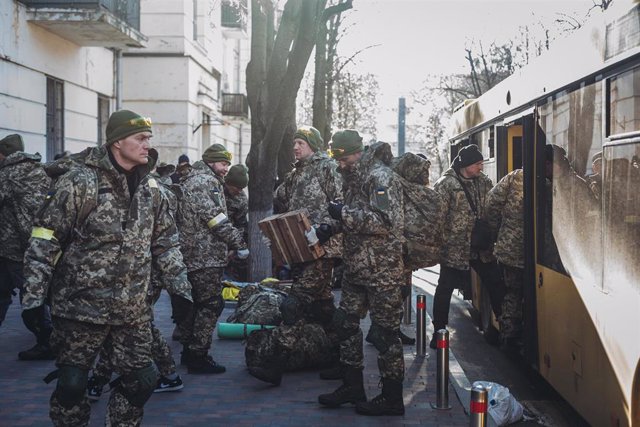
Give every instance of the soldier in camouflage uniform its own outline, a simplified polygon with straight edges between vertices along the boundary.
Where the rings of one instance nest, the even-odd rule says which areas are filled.
[[[337,226],[337,222],[331,218],[327,210],[328,203],[341,195],[342,180],[337,171],[337,164],[321,148],[325,143],[319,131],[313,127],[303,126],[295,131],[293,150],[295,159],[294,168],[277,188],[274,194],[274,210],[279,213],[306,209],[312,226],[307,235],[309,245],[321,242],[326,254],[318,260],[292,265],[293,283],[288,295],[280,307],[284,324],[277,332],[269,334],[281,343],[281,351],[270,352],[267,348],[261,354],[273,354],[272,358],[263,358],[261,363],[252,363],[249,367],[249,373],[258,379],[279,385],[283,371],[295,369],[295,364],[291,364],[292,353],[305,354],[305,349],[314,349],[313,344],[327,341],[314,333],[317,329],[309,328],[314,335],[310,337],[303,336],[305,323],[317,323],[324,329],[321,335],[325,336],[335,309],[331,287],[331,276],[335,257],[341,254],[341,241],[338,236],[332,236],[332,229]],[[305,366],[309,368],[326,366],[314,364],[314,357],[310,357]],[[288,348],[286,342],[299,344],[294,348]],[[327,348],[315,352],[330,353],[331,349]]]
[[[248,258],[249,252],[241,232],[232,225],[228,219],[223,189],[223,178],[229,168],[232,155],[220,144],[214,144],[205,150],[200,161],[193,164],[186,175],[182,176],[177,190],[179,203],[176,219],[180,233],[181,250],[187,264],[189,279],[193,287],[194,309],[185,325],[181,338],[184,347],[181,362],[187,365],[189,373],[215,374],[225,372],[225,367],[216,363],[208,353],[212,343],[212,334],[219,316],[224,308],[224,301],[221,294],[222,288],[222,273],[227,264],[227,253],[228,247],[236,251],[238,258]]]
[[[224,193],[228,215],[232,225],[240,231],[245,241],[248,241],[248,198],[243,189],[247,187],[248,183],[248,169],[243,164],[236,164],[230,168],[228,173],[225,178],[224,187]],[[230,260],[225,274],[235,280],[243,282],[247,281],[247,272],[248,264],[246,259],[242,260],[235,257]]]
[[[44,200],[50,181],[40,162],[41,158],[40,154],[29,154],[24,152],[24,144],[20,135],[12,134],[0,140],[0,325],[4,320],[7,310],[12,301],[13,290],[17,288],[22,296],[23,290],[23,258],[31,231],[33,216]],[[18,354],[19,359],[26,360],[55,359],[49,344],[49,336],[51,332],[51,320],[48,307],[46,307],[44,322],[32,331],[36,337],[36,343],[33,347]]]
[[[343,383],[335,392],[319,396],[319,402],[326,406],[335,407],[345,403],[356,403],[356,412],[367,415],[404,415],[402,388],[404,376],[403,348],[397,332],[400,326],[403,298],[400,290],[404,284],[403,243],[404,213],[403,192],[390,167],[392,156],[390,146],[385,143],[377,143],[364,151],[361,137],[356,130],[343,130],[335,133],[332,138],[331,154],[338,160],[344,179],[344,202],[332,202],[328,209],[331,216],[341,222],[344,239],[344,256],[345,268],[340,305],[334,316],[333,322],[340,340],[340,361],[345,367]],[[372,319],[370,340],[378,351],[378,365],[382,379],[382,393],[367,403],[363,383],[363,336],[359,321],[368,313]]]
[[[25,258],[25,291],[22,299],[24,322],[37,323],[41,317],[45,299],[50,296],[54,328],[50,343],[59,351],[56,363],[58,370],[46,379],[58,378],[56,390],[52,393],[50,415],[55,426],[89,425],[90,408],[86,394],[88,372],[103,345],[109,350],[109,359],[119,376],[110,397],[107,415],[110,425],[140,425],[143,414],[143,406],[155,388],[157,377],[151,358],[151,308],[148,297],[152,268],[158,271],[179,309],[173,314],[181,321],[191,306],[190,286],[180,251],[177,230],[155,180],[148,175],[148,157],[151,121],[131,111],[121,110],[112,114],[107,124],[106,145],[91,149],[83,162],[59,178],[36,216]]]
[[[475,221],[475,215],[462,186],[465,186],[478,212],[477,216],[482,217],[486,195],[493,186],[491,180],[482,172],[483,156],[474,143],[461,149],[452,165],[434,185],[435,190],[441,193],[445,201],[444,242],[441,252],[440,274],[433,302],[433,319],[434,331],[444,329],[448,323],[448,316],[451,296],[455,288],[469,289],[470,285],[470,266],[478,273],[482,281],[483,287],[489,291],[492,307],[496,317],[500,316],[504,287],[499,269],[490,249],[481,251],[471,248],[471,234]],[[435,332],[430,343],[431,348],[436,349],[436,335]]]
[[[506,175],[489,191],[485,205],[484,217],[498,238],[494,247],[494,254],[498,261],[502,271],[505,287],[505,293],[502,305],[502,313],[499,319],[501,336],[506,343],[513,343],[520,338],[522,330],[523,277],[524,261],[524,221],[523,198],[523,169],[517,169]]]
[[[167,342],[152,320],[151,324],[152,340],[152,358],[160,375],[155,392],[177,391],[184,387],[181,377],[178,375],[172,351]],[[109,383],[113,370],[109,358],[107,348],[103,346],[91,376],[89,378],[87,388],[87,395],[90,401],[96,401],[100,398],[104,386]],[[169,188],[172,183],[170,176],[174,169],[173,165],[168,165],[161,161],[150,175],[160,184],[159,188],[163,197],[167,199],[170,215],[174,218],[177,207],[177,201],[175,196]],[[152,270],[149,300],[150,305],[154,306],[160,296],[162,288],[161,277],[156,270]],[[152,147],[149,151],[149,164],[157,162],[158,153]]]

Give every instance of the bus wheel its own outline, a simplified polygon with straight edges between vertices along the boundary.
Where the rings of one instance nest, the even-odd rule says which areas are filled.
[[[480,320],[484,338],[485,338],[485,341],[492,345],[499,345],[499,332],[497,328],[493,325],[493,313],[491,308],[491,304],[488,292],[483,290],[481,300]]]

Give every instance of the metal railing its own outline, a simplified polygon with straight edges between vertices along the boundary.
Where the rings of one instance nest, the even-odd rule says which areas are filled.
[[[64,1],[58,0],[17,0],[29,7],[36,8],[49,8],[72,9],[98,9],[102,8],[107,10],[112,14],[136,30],[140,30],[140,0],[68,0]]]
[[[248,104],[246,95],[242,94],[227,93],[223,93],[221,99],[221,113],[224,115],[231,116],[248,117]]]

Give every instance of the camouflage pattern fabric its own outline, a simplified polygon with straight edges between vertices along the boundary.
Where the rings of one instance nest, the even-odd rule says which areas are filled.
[[[245,241],[248,241],[248,197],[243,191],[236,195],[231,195],[224,187],[224,193],[227,211],[229,219],[234,227],[240,231]]]
[[[323,223],[337,227],[336,221],[332,219],[328,213],[327,207],[330,201],[341,198],[342,180],[337,171],[337,164],[324,152],[318,151],[307,159],[296,161],[293,170],[288,173],[281,185],[279,185],[274,194],[274,210],[281,213],[302,209],[307,209],[311,224],[317,226]],[[340,236],[335,236],[323,245],[327,258],[340,257],[342,250]]]
[[[122,376],[147,366],[151,363],[151,334],[149,322],[119,326],[100,325],[54,317],[54,329],[51,339],[52,346],[58,350],[57,366],[67,365],[89,370],[103,345],[108,349],[107,358],[118,375]],[[140,425],[143,415],[143,410],[130,404],[117,388],[110,393],[107,423],[116,426],[133,426]],[[51,398],[50,416],[55,426],[88,426],[90,415],[90,405],[85,395],[80,404],[67,409],[59,403],[54,392]],[[131,389],[135,389],[135,384],[127,384]]]
[[[485,203],[484,218],[490,225],[492,229],[497,236],[497,240],[494,249],[494,254],[500,263],[515,267],[524,268],[524,219],[523,196],[523,169],[517,169],[503,177],[489,192]]]
[[[456,172],[450,167],[434,185],[435,190],[442,194],[444,201],[444,242],[441,249],[441,264],[459,270],[469,270],[469,259],[479,259],[483,262],[489,262],[494,259],[491,250],[478,252],[471,249],[471,232],[475,222],[475,217],[462,187],[456,176]],[[491,181],[484,173],[478,177],[470,180],[458,175],[464,184],[477,207],[479,218],[483,215],[486,196],[493,186]]]
[[[330,299],[333,297],[331,280],[334,261],[332,258],[323,258],[296,266],[292,270],[293,283],[289,292],[289,295],[295,296],[304,306],[318,300]]]
[[[184,337],[181,341],[183,345],[187,346],[191,351],[206,352],[210,349],[212,342],[212,334],[218,319],[218,305],[221,301],[222,281],[221,283],[223,269],[219,268],[208,268],[189,272],[189,280],[192,285],[192,292],[194,304],[193,309],[189,317],[184,323]]]
[[[162,196],[166,198],[168,202],[169,206],[169,211],[174,219],[177,209],[177,199],[175,195],[171,190],[172,182],[170,176],[161,176],[155,172],[150,175],[161,185],[159,187],[161,191]]]
[[[225,186],[224,191],[228,215],[233,226],[239,230],[242,235],[246,243],[249,240],[248,231],[248,198],[244,191],[236,195],[231,195]],[[229,277],[236,281],[247,282],[248,259],[240,259],[236,257],[232,257],[229,261],[225,273],[225,277]]]
[[[345,365],[357,368],[363,367],[363,336],[359,319],[363,319],[368,311],[372,322],[390,331],[399,331],[402,314],[402,288],[397,284],[403,279],[387,277],[386,281],[384,277],[374,286],[369,286],[368,282],[357,282],[353,277],[346,275],[343,280],[343,285],[340,303],[340,308],[349,315],[346,321],[346,328],[358,328],[358,332],[340,343],[340,362]],[[377,354],[378,367],[382,378],[402,381],[404,377],[404,359],[402,345],[400,339],[396,338],[396,342],[391,345],[386,352]]]
[[[59,178],[34,220],[34,227],[25,256],[25,291],[22,301],[24,309],[33,308],[43,304],[49,293],[51,298],[52,315],[94,324],[119,325],[146,323],[151,319],[151,308],[147,299],[152,268],[159,272],[168,291],[190,300],[190,286],[180,251],[176,226],[168,210],[168,202],[161,196],[157,183],[142,165],[133,171],[140,175],[139,184],[131,197],[126,176],[117,172],[104,147],[92,148],[84,161]],[[97,185],[95,207],[86,218],[78,218],[86,199],[88,185]]]
[[[40,162],[41,158],[40,154],[30,154],[22,152],[15,152],[4,159],[0,164],[0,257],[14,261],[22,262],[23,258],[31,232],[33,217],[44,200],[51,182]]]
[[[399,327],[402,314],[402,299],[401,288],[404,284],[404,268],[402,252],[404,220],[403,193],[390,167],[392,156],[390,146],[385,143],[377,143],[368,148],[351,172],[344,172],[344,205],[342,212],[344,239],[344,258],[345,266],[340,307],[348,315],[343,329],[357,329],[357,333],[340,342],[340,359],[343,364],[358,368],[363,366],[363,335],[359,323],[368,311],[372,321],[380,327],[395,334]],[[378,355],[378,367],[383,378],[402,381],[404,377],[404,362],[401,342],[396,334],[396,341],[385,352]]]
[[[232,323],[260,324],[278,326],[282,321],[282,316],[280,310],[280,306],[286,296],[286,293],[253,285],[251,285],[245,287],[240,291],[236,308],[233,314],[228,317],[227,322]]]
[[[246,363],[248,367],[261,367],[270,368],[276,363],[285,371],[291,371],[303,369],[317,369],[335,364],[339,359],[339,350],[337,344],[337,338],[328,333],[318,324],[300,321],[293,325],[282,325],[274,329],[253,331],[247,339],[245,350]]]
[[[396,286],[401,286],[404,267],[402,256],[404,240],[404,222],[403,191],[389,165],[393,156],[387,143],[377,143],[370,147],[363,155],[353,172],[343,172],[344,182],[344,206],[342,210],[342,225],[344,237],[344,250],[345,274],[355,277],[359,280],[370,279],[371,287],[381,282],[378,277],[393,277]]]
[[[180,234],[180,246],[189,272],[210,268],[218,268],[227,266],[227,253],[228,247],[235,250],[247,248],[241,232],[232,225],[228,220],[222,223],[215,220],[218,215],[228,216],[222,183],[209,166],[202,161],[198,161],[192,166],[187,174],[182,177],[179,186],[173,188],[178,196],[178,208],[176,219]]]
[[[499,318],[500,329],[500,333],[503,338],[521,337],[523,326],[523,278],[524,272],[523,268],[514,267],[509,265],[500,264],[502,271],[506,292],[502,304],[502,312]]]

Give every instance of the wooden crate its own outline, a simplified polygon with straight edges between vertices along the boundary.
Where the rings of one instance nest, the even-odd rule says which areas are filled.
[[[324,250],[320,244],[309,246],[304,232],[310,230],[311,226],[306,209],[302,209],[268,217],[259,222],[259,226],[262,231],[271,241],[271,247],[273,255],[277,262],[291,265],[292,264],[311,261],[319,258],[324,255]]]

